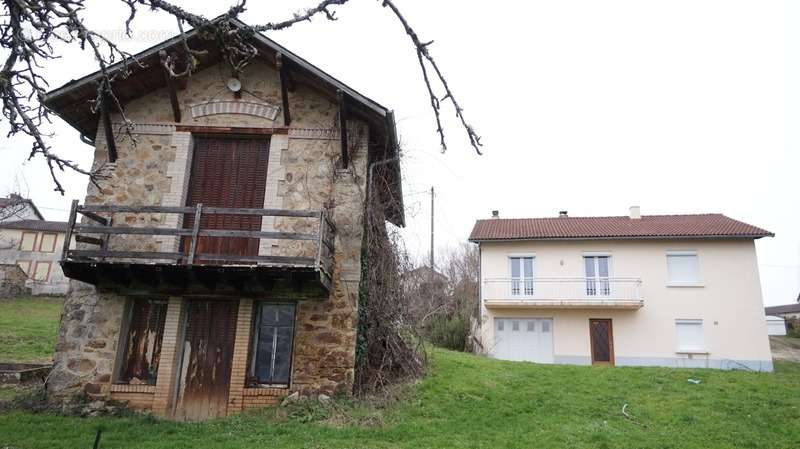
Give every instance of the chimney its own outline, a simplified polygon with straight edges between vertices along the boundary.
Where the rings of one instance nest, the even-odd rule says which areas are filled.
[[[492,213],[492,218],[495,219],[499,219],[499,210],[493,210]]]
[[[630,219],[636,220],[641,219],[641,213],[640,206],[632,206],[629,208],[630,212]]]
[[[559,211],[559,218],[567,218],[568,216],[568,211],[566,210],[561,210],[563,211]]]

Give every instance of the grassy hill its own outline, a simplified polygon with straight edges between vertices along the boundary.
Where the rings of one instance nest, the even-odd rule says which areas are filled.
[[[384,409],[343,400],[326,407],[312,406],[271,409],[201,424],[165,422],[141,415],[119,418],[73,418],[16,411],[0,414],[0,447],[39,448],[91,447],[96,429],[103,428],[101,448],[172,448],[183,447],[206,448],[432,448],[449,447],[472,448],[795,448],[800,447],[800,364],[780,363],[775,374],[676,369],[551,366],[496,361],[487,358],[441,350],[433,350],[431,375],[410,389],[406,398]],[[700,384],[688,383],[689,378],[702,380]],[[622,414],[624,404],[630,419]]]
[[[15,299],[0,299],[0,362],[48,362],[52,359],[63,301],[64,298],[24,297]]]

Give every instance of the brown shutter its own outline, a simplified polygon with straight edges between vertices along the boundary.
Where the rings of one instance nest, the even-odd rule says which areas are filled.
[[[269,141],[264,135],[257,138],[236,138],[196,137],[193,158],[187,205],[194,206],[201,202],[206,207],[251,208],[263,208],[268,164]],[[258,255],[258,239],[244,238],[201,237],[198,241],[197,253],[215,254]],[[204,215],[201,221],[201,229],[248,230],[261,230],[261,216],[233,215]],[[184,219],[184,228],[191,228],[194,224],[194,216],[188,213]],[[184,251],[188,250],[188,238],[184,238]]]
[[[130,316],[130,321],[122,367],[120,371],[119,381],[123,382],[155,384],[158,369],[166,315],[167,303],[163,301],[147,300],[135,300],[133,304]]]

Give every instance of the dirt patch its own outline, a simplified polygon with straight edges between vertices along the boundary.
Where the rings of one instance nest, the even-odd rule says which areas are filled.
[[[796,338],[783,336],[770,336],[770,342],[772,354],[774,360],[791,361],[800,363],[800,338]]]

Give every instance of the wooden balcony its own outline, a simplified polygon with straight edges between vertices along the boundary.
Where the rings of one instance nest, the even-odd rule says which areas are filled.
[[[192,296],[248,296],[288,300],[326,298],[330,290],[333,265],[335,228],[325,211],[204,207],[201,203],[194,207],[133,206],[106,205],[79,205],[75,200],[72,205],[65,242],[74,238],[79,247],[70,250],[66,242],[61,262],[65,276],[94,285],[99,289],[128,295],[149,294]],[[237,217],[260,223],[263,217],[273,217],[285,221],[299,221],[289,225],[293,229],[313,229],[312,233],[253,230],[208,228],[202,224],[216,216],[235,222]],[[130,226],[127,222],[142,223],[135,217],[152,218],[161,224],[170,214],[184,217],[187,227],[150,227]],[[247,251],[227,251],[205,252],[203,248],[210,241],[227,241],[246,242]],[[278,255],[260,255],[263,240],[278,242]],[[175,251],[150,250],[166,246],[179,249]],[[114,219],[121,216],[125,218],[119,226]],[[79,223],[78,216],[85,217],[84,223]],[[232,245],[215,245],[226,248]]]

